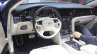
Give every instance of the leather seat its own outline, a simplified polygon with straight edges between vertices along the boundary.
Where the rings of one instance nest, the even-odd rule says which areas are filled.
[[[35,49],[34,48],[31,52],[30,50],[30,54],[69,54],[65,48],[59,45],[50,45],[52,46],[47,46]]]

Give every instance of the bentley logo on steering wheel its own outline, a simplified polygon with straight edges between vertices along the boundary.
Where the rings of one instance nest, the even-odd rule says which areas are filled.
[[[48,25],[51,25],[52,23],[53,22],[49,22]]]

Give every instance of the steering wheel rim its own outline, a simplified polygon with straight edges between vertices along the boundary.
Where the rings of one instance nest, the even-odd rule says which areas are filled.
[[[50,7],[50,6],[45,6],[38,9],[35,14],[34,16],[33,26],[34,26],[34,28],[37,33],[41,38],[44,38],[44,39],[50,39],[56,36],[59,32],[61,28],[62,23],[61,22],[60,20],[61,18],[60,14],[58,13],[58,11],[54,9],[54,7]],[[41,34],[41,32],[38,31],[37,26],[39,27],[39,25],[37,25],[37,23],[42,20],[43,21],[43,25],[42,26],[40,26],[41,27],[41,31],[43,31],[42,29],[44,28],[45,31],[47,30],[48,31],[49,29],[48,27],[51,27],[52,30],[52,27],[54,28],[53,24],[54,25],[54,21],[53,20],[56,19],[58,21],[58,24],[57,25],[60,25],[59,27],[60,27],[60,28],[54,30],[57,30],[57,32],[54,31],[55,33],[53,35],[46,36]],[[56,13],[59,19],[56,18],[50,18],[50,17],[43,17],[37,20],[35,18],[37,18],[37,15],[43,10],[45,9],[49,9],[53,11]],[[51,23],[53,23],[51,25],[47,25]],[[45,26],[48,26],[47,28]],[[53,33],[52,31],[51,33]],[[45,25],[43,26],[43,25]],[[42,27],[44,27],[42,28]]]

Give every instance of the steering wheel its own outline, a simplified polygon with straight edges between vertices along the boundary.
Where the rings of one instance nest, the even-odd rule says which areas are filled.
[[[61,17],[59,13],[58,14],[58,10],[57,12],[54,8],[55,7],[45,6],[43,7],[42,7],[37,10],[35,15],[34,20],[33,22],[35,23],[33,24],[34,26],[35,31],[39,34],[40,37],[46,39],[50,39],[56,36],[59,32],[61,28],[62,23],[61,22],[59,19],[57,19],[60,18]],[[46,10],[51,10],[56,13],[56,16],[59,18],[57,18],[47,17],[49,16],[45,17],[41,17],[37,19],[36,20],[35,18],[37,18],[37,15],[40,14],[41,10],[42,11],[48,9]]]

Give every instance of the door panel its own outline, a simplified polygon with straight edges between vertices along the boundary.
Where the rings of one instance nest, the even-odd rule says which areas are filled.
[[[5,39],[5,36],[3,28],[1,23],[0,21],[0,54],[1,54],[1,53],[3,50],[3,49],[5,46],[7,42]]]

